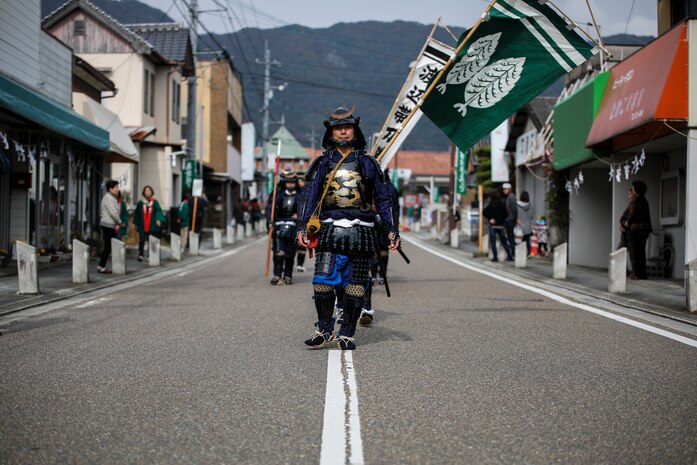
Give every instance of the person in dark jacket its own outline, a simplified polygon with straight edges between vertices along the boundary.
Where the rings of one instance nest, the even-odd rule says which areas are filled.
[[[165,221],[165,216],[158,201],[154,197],[154,191],[151,186],[147,185],[143,188],[142,195],[144,199],[139,201],[134,212],[134,224],[137,228],[139,233],[139,255],[138,260],[141,261],[144,259],[144,245],[152,233],[155,237],[159,237],[161,227]]]
[[[523,240],[526,244],[527,254],[529,257],[531,253],[531,239],[533,231],[533,217],[532,206],[530,202],[529,194],[526,190],[521,193],[520,199],[517,203],[517,223],[521,228],[523,235]]]
[[[505,249],[508,261],[513,261],[514,259],[504,232],[505,224],[508,213],[506,206],[502,201],[499,193],[496,191],[491,194],[489,203],[484,209],[483,213],[489,224],[489,240],[493,255],[492,261],[498,262],[498,252],[496,242],[496,237],[498,236]]]
[[[512,256],[515,254],[515,226],[517,222],[517,214],[518,212],[516,198],[510,183],[503,183],[502,188],[507,215],[504,224],[508,246]]]
[[[296,223],[298,215],[298,206],[297,175],[293,167],[289,165],[282,170],[278,183],[275,202],[269,202],[267,209],[267,230],[272,227],[273,261],[273,277],[270,281],[271,285],[278,285],[282,282],[287,285],[293,284],[292,277],[296,251]]]
[[[633,182],[628,194],[629,204],[625,222],[620,225],[620,230],[625,234],[627,247],[629,255],[633,273],[629,278],[634,280],[647,279],[646,266],[646,243],[652,229],[649,204],[645,197],[647,186],[642,180]]]
[[[371,263],[371,273],[372,279],[367,283],[365,300],[361,314],[358,321],[360,325],[366,326],[372,324],[374,317],[374,310],[372,306],[372,289],[376,278],[380,271],[380,266],[378,260],[381,260],[384,268],[385,275],[381,275],[377,282],[380,285],[384,284],[386,277],[389,258],[389,245],[388,230],[383,227],[379,227],[376,231],[377,235],[377,241],[379,252]],[[392,205],[392,213],[394,221],[398,223],[400,209],[398,192],[396,188],[390,181],[390,177],[389,168],[386,168],[383,173],[386,180],[386,189],[391,199]],[[376,215],[376,221],[382,225],[379,215]]]

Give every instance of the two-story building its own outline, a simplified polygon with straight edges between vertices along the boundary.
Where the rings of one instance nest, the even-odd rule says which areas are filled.
[[[81,177],[91,180],[90,185],[94,188],[101,180],[100,174],[102,157],[109,152],[109,133],[76,113],[71,109],[73,82],[73,54],[69,48],[41,29],[40,0],[29,0],[21,2],[0,2],[0,95],[0,248],[10,250],[14,240],[26,241],[45,249],[65,247],[76,234],[82,221],[74,189],[77,179]]]
[[[197,88],[197,103],[199,107],[197,123],[201,129],[197,138],[198,152],[203,165],[202,170],[205,191],[209,204],[205,226],[224,228],[231,223],[235,212],[239,209],[240,195],[242,183],[242,136],[243,114],[242,86],[240,77],[230,61],[225,60],[203,61],[198,62],[199,77]]]
[[[129,131],[140,155],[138,165],[112,163],[105,175],[121,181],[123,191],[132,202],[138,201],[143,186],[151,185],[164,210],[179,204],[181,193],[182,148],[182,79],[193,72],[193,58],[187,29],[174,25],[133,25],[125,26],[86,0],[73,0],[63,5],[44,19],[44,28],[73,49],[76,54],[109,77],[117,86],[117,94],[102,102],[107,109],[117,115]]]

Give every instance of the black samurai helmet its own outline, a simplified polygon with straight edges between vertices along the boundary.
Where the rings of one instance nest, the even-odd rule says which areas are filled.
[[[360,121],[360,117],[354,116],[355,106],[350,109],[350,110],[344,107],[339,107],[329,114],[329,119],[323,122],[326,129],[322,142],[323,148],[328,149],[335,147],[334,141],[332,138],[332,127],[344,124],[350,124],[354,125],[355,133],[353,145],[354,149],[364,150],[366,146],[366,141],[359,125]]]

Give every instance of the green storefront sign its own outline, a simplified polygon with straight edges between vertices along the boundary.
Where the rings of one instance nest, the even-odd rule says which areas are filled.
[[[274,187],[275,183],[275,177],[273,172],[269,171],[266,173],[267,177],[267,194],[273,194]]]
[[[192,191],[193,185],[194,180],[196,176],[196,160],[186,160],[182,170],[182,195],[184,196]]]
[[[455,181],[456,185],[456,192],[459,194],[466,194],[466,186],[467,164],[468,152],[457,148],[456,161],[456,177]]]
[[[594,79],[578,89],[575,93],[556,104],[554,108],[554,156],[552,164],[555,170],[561,170],[575,166],[593,159],[600,154],[586,147],[586,140],[591,129],[601,101],[610,73],[609,71],[597,75]]]

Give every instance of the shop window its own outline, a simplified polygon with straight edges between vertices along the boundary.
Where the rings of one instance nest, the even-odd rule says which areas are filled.
[[[681,222],[680,207],[680,174],[679,170],[673,170],[662,173],[660,184],[660,225],[679,225]]]

